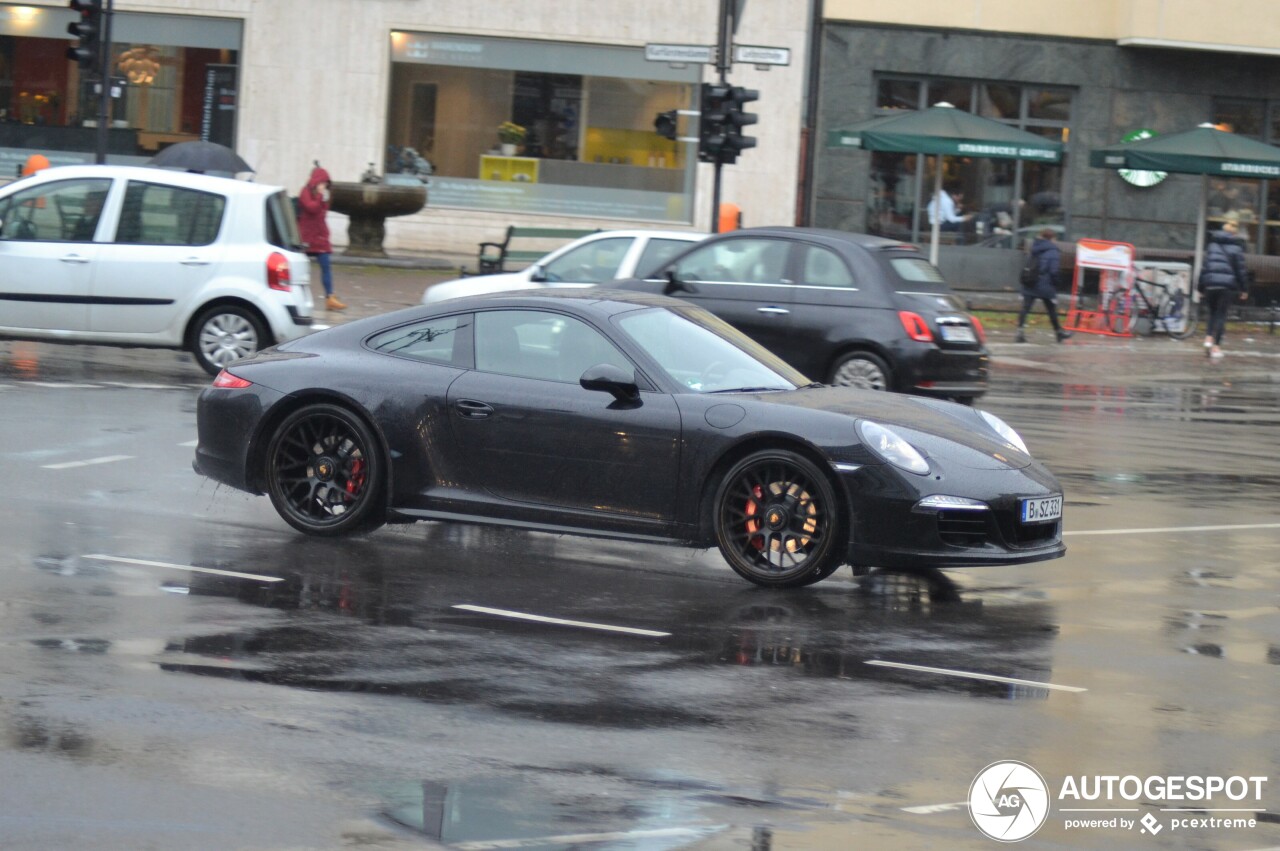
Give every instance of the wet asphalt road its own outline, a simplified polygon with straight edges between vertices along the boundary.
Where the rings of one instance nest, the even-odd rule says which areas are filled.
[[[780,593],[755,590],[731,573],[716,553],[429,524],[387,529],[345,542],[302,539],[275,516],[268,501],[217,487],[190,472],[196,395],[205,380],[184,355],[0,342],[0,775],[2,848],[290,849],[455,847],[752,848],[990,848],[963,805],[976,773],[995,760],[1023,760],[1056,787],[1066,775],[1273,775],[1280,758],[1276,696],[1280,659],[1280,516],[1277,510],[1280,346],[1261,336],[1211,365],[1192,343],[1084,339],[1059,347],[994,342],[996,384],[984,405],[1011,422],[1066,486],[1068,557],[1038,566],[853,577],[847,570],[808,590]],[[1280,845],[1280,778],[1264,785],[1252,829],[1069,829],[1056,811],[1026,846],[1261,849]],[[633,631],[516,620],[458,606],[509,610]],[[1176,817],[1145,797],[1120,815]],[[1026,681],[983,680],[882,662]]]

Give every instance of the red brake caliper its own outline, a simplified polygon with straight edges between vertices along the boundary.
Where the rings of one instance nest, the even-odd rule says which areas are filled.
[[[750,544],[757,549],[763,551],[765,545],[763,536],[756,534],[761,529],[761,523],[759,519],[752,519],[757,511],[758,500],[763,500],[764,493],[761,486],[757,485],[752,488],[753,499],[749,499],[746,505],[745,512],[747,514],[746,529],[750,536]]]
[[[347,478],[345,489],[349,495],[356,495],[362,488],[365,482],[365,471],[364,473],[365,461],[361,458],[357,458],[352,461],[351,471]]]

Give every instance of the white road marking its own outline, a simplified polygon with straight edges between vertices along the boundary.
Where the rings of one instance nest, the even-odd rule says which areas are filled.
[[[563,619],[468,604],[455,604],[451,608],[503,617],[559,625],[652,637],[668,637],[672,633],[635,628]]]
[[[24,383],[30,386],[57,389],[99,389],[102,385],[96,384],[83,383],[63,382],[30,381]]]
[[[1280,523],[1260,523],[1256,524],[1212,525],[1172,527],[1157,527],[1105,530],[1083,530],[1062,532],[1063,536],[1090,536],[1169,533],[1247,530],[1262,529],[1280,529]]]
[[[172,569],[237,578],[241,578],[273,583],[283,581],[283,577],[277,577],[187,565],[99,554],[89,554],[81,557],[89,559],[125,564]]]
[[[199,442],[198,439],[180,443],[179,442],[178,446],[185,447],[197,447]]]
[[[43,465],[43,469],[60,470],[76,468],[99,464],[110,463],[130,459],[135,456],[123,455],[114,455],[79,461],[74,461]]]
[[[901,807],[902,811],[914,814],[932,814],[940,812],[950,812],[955,811],[961,808],[966,808],[970,805],[968,801],[963,801],[928,805],[923,805],[907,807]]]
[[[726,825],[685,828],[676,827],[656,829],[523,838],[473,841],[455,843],[451,847],[465,851],[487,851],[494,849],[533,847],[548,845],[574,845],[646,838],[681,837],[695,838],[713,832],[723,830]]]
[[[1062,685],[980,673],[894,662],[879,660],[867,660],[865,664],[913,671],[980,680],[1071,692],[1086,692],[1086,688]]]

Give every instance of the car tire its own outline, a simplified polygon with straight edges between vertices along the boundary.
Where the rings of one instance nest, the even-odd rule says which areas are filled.
[[[832,574],[844,561],[845,511],[836,496],[835,488],[825,474],[804,456],[788,450],[765,450],[752,453],[734,464],[719,481],[712,503],[712,523],[719,550],[734,571],[752,583],[768,588],[794,588],[814,583]]]
[[[284,520],[299,531],[315,536],[338,536],[378,528],[384,521],[385,465],[383,455],[375,437],[363,420],[344,407],[326,403],[306,405],[287,416],[274,431],[267,449],[265,478],[273,506]]]
[[[193,323],[190,346],[190,350],[199,365],[210,375],[215,375],[222,369],[235,361],[252,355],[270,343],[263,321],[252,310],[234,305],[216,305],[203,311]]]
[[[829,383],[834,386],[858,387],[863,389],[880,390],[890,390],[892,385],[892,377],[891,370],[882,358],[870,352],[858,351],[845,354],[836,360],[831,369]]]

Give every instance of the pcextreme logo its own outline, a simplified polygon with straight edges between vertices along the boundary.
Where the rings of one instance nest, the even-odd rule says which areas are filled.
[[[992,763],[977,774],[970,787],[968,802],[972,822],[986,836],[1007,844],[1031,837],[1049,820],[1055,797],[1062,828],[1071,831],[1134,831],[1152,838],[1168,828],[1171,833],[1190,831],[1215,833],[1256,827],[1259,813],[1266,812],[1261,803],[1267,776],[1170,775],[1166,776],[1106,775],[1067,775],[1054,796],[1043,776],[1027,763],[1007,760]],[[1139,817],[1140,807],[1149,810]]]

